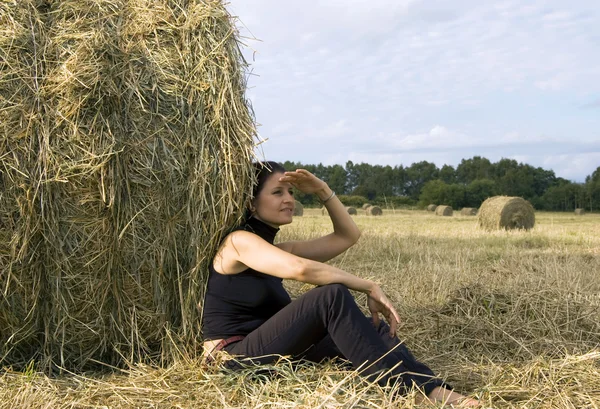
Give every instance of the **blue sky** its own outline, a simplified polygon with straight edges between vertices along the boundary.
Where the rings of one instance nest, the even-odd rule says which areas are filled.
[[[412,0],[230,0],[229,11],[240,19],[240,32],[247,47],[244,52],[251,64],[247,95],[252,102],[263,143],[259,156],[270,160],[343,165],[348,161],[407,166],[421,160],[456,166],[462,159],[480,155],[493,161],[509,158],[556,171],[555,175],[580,182],[600,165],[600,1],[534,0],[530,1]]]

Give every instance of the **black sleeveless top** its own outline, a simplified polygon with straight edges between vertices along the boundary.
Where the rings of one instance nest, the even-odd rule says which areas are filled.
[[[261,325],[281,309],[291,302],[290,296],[283,287],[281,278],[272,276],[248,269],[236,274],[226,275],[216,272],[211,261],[209,268],[209,279],[204,304],[202,325],[204,341],[225,338],[237,335],[247,335]],[[273,244],[275,236],[279,229],[270,226],[250,216],[247,222],[237,229],[254,233],[269,243]]]

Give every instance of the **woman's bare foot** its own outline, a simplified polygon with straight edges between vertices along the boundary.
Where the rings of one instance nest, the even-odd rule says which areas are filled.
[[[436,387],[428,396],[429,400],[434,403],[438,402],[442,402],[446,406],[452,408],[477,408],[481,407],[481,403],[477,400],[473,398],[470,398],[461,394],[447,389],[442,387]]]

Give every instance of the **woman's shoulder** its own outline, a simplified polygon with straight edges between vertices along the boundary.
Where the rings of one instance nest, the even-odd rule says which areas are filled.
[[[221,249],[228,248],[231,246],[237,247],[242,246],[251,246],[256,243],[261,243],[265,241],[258,235],[252,232],[246,230],[240,229],[236,229],[225,236],[222,242],[220,247]]]

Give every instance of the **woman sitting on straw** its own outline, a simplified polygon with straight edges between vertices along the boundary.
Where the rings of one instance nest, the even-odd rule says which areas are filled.
[[[306,170],[287,172],[275,161],[256,166],[257,181],[249,214],[244,224],[225,238],[211,266],[203,313],[204,352],[209,361],[221,350],[238,357],[227,361],[224,365],[233,369],[241,367],[244,363],[260,365],[272,362],[282,355],[318,362],[326,358],[345,357],[368,378],[382,385],[391,385],[403,393],[413,386],[420,388],[431,401],[458,404],[464,407],[478,407],[478,401],[454,392],[425,365],[417,361],[395,335],[399,317],[394,307],[378,285],[324,263],[348,249],[359,239],[360,231],[333,191],[322,181]],[[334,226],[333,233],[313,240],[272,244],[280,226],[291,223],[294,207],[293,187],[307,194],[316,194],[327,209]],[[282,285],[283,278],[319,285],[292,302]],[[372,320],[362,313],[348,289],[364,292],[367,296]],[[385,317],[390,326],[380,320],[379,313]]]

